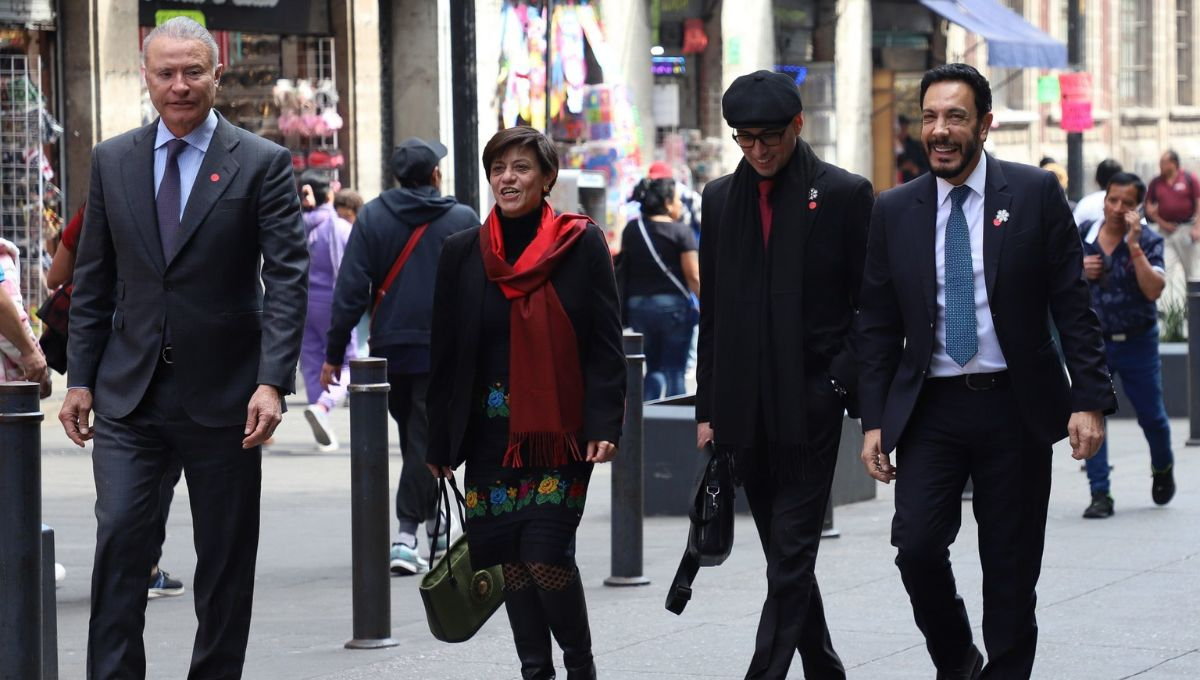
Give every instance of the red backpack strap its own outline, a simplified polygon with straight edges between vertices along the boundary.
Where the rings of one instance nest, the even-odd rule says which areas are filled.
[[[411,255],[417,244],[429,226],[429,222],[419,226],[413,231],[400,254],[393,264],[381,286],[376,291],[372,315],[372,319],[387,292]]]

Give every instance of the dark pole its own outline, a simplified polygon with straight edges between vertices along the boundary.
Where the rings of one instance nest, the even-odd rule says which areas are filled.
[[[42,673],[41,680],[59,680],[57,645],[56,586],[55,569],[55,546],[54,529],[43,524],[41,528],[42,594]]]
[[[0,383],[0,678],[18,680],[42,678],[42,581],[40,427],[43,417],[39,403],[39,385],[28,382]]]
[[[1200,281],[1190,280],[1186,282],[1188,325],[1188,378],[1189,436],[1186,442],[1186,446],[1200,446]]]
[[[388,458],[388,419],[387,400],[390,387],[387,381],[387,360],[380,358],[363,358],[350,361],[351,474],[353,629],[354,638],[344,645],[350,649],[376,649],[398,645],[391,637],[389,547],[390,512]]]
[[[643,336],[639,333],[627,333],[622,337],[627,361],[627,384],[625,420],[618,454],[612,463],[611,574],[604,583],[609,586],[636,586],[649,584],[650,580],[643,575],[643,455],[644,433],[643,406],[643,369],[645,361],[643,350]]]
[[[553,52],[552,18],[555,4],[554,0],[546,0],[546,23],[545,30],[546,38],[545,67],[546,76],[545,81],[545,127],[544,132],[548,138],[550,137],[551,123],[551,63]]]
[[[1067,137],[1067,150],[1068,196],[1073,201],[1077,201],[1082,197],[1085,182],[1083,164],[1083,132],[1068,132]],[[1083,71],[1083,49],[1085,24],[1081,9],[1081,0],[1068,0],[1068,60],[1072,71]]]
[[[454,160],[455,194],[458,201],[478,212],[480,208],[478,131],[479,127],[477,98],[478,82],[476,67],[476,24],[474,0],[455,0],[450,3],[450,26],[452,93],[452,107],[454,123]]]

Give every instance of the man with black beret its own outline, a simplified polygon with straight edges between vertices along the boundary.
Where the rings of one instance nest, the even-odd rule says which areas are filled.
[[[403,462],[396,498],[399,537],[392,545],[390,562],[393,575],[413,575],[425,571],[429,566],[417,551],[417,526],[425,520],[427,531],[433,531],[430,521],[436,511],[436,482],[425,464],[428,435],[426,400],[430,367],[430,334],[435,276],[443,242],[452,234],[481,224],[475,211],[440,193],[441,175],[438,164],[448,151],[440,142],[410,137],[395,148],[391,160],[393,175],[400,186],[383,192],[378,198],[367,203],[358,214],[337,277],[321,382],[326,386],[338,380],[350,334],[365,311],[371,314],[369,341],[370,356],[388,359],[389,410],[398,425]]]
[[[721,100],[724,116],[744,157],[733,173],[708,183],[703,195],[704,238],[700,246],[701,301],[696,406],[698,447],[713,441],[718,450],[732,452],[766,554],[768,590],[747,678],[785,678],[796,650],[800,652],[806,678],[845,678],[844,667],[833,648],[813,570],[836,460],[844,412],[856,413],[856,362],[849,335],[858,304],[873,193],[868,180],[820,160],[800,135],[804,124],[801,97],[792,77],[762,70],[736,79]]]

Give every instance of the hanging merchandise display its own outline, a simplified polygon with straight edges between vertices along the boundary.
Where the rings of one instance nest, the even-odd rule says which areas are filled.
[[[495,102],[500,126],[528,125],[545,131],[559,148],[562,168],[597,170],[605,177],[605,214],[591,216],[607,228],[610,240],[619,242],[619,229],[625,224],[624,203],[641,173],[643,141],[637,108],[632,104],[628,90],[617,76],[594,3],[568,1],[531,4],[515,0],[503,4],[500,20],[500,67]]]

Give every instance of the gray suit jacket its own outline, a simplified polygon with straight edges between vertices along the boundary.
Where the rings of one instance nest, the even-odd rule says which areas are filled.
[[[247,402],[258,384],[276,385],[285,394],[292,392],[306,311],[308,254],[289,154],[284,148],[236,127],[221,116],[183,212],[177,251],[164,258],[156,217],[153,156],[157,122],[98,144],[93,151],[89,197],[74,278],[68,351],[68,385],[92,388],[95,412],[113,418],[124,418],[139,404],[155,371],[165,330],[169,327],[184,409],[197,423],[214,428],[245,423]]]

